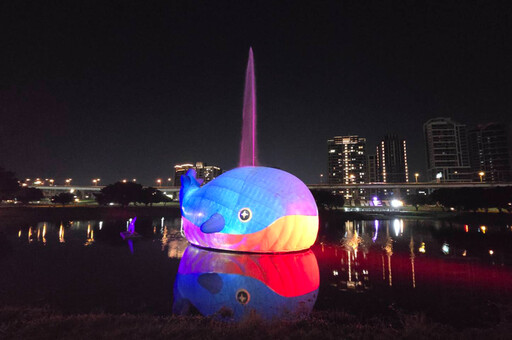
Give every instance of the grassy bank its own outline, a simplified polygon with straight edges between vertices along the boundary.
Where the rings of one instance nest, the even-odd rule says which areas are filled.
[[[121,315],[101,314],[64,315],[50,310],[29,308],[3,307],[0,311],[0,338],[9,339],[158,339],[320,339],[476,339],[484,338],[491,339],[508,339],[512,328],[510,313],[499,323],[490,328],[477,328],[458,330],[449,326],[431,322],[421,315],[402,315],[394,322],[378,319],[373,319],[362,322],[355,317],[342,312],[315,312],[305,319],[294,321],[264,321],[256,316],[252,316],[239,323],[226,323],[199,316],[194,317],[137,315],[125,314]]]

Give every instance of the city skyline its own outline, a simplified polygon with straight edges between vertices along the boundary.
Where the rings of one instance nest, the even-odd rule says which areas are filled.
[[[498,3],[484,5],[427,3],[421,4],[383,2],[371,5],[330,2],[300,6],[270,3],[245,5],[224,3],[195,5],[71,4],[62,6],[19,4],[4,5],[2,25],[7,44],[0,61],[3,83],[0,89],[1,124],[0,129],[0,165],[15,172],[18,177],[72,178],[75,183],[89,183],[92,178],[101,178],[102,184],[133,177],[145,185],[154,185],[155,178],[172,176],[172,165],[199,159],[227,170],[237,165],[242,119],[243,88],[247,50],[253,45],[258,97],[258,127],[261,164],[285,169],[309,183],[319,182],[319,175],[325,172],[325,140],[336,135],[357,135],[367,138],[368,145],[375,145],[384,134],[395,133],[407,140],[409,173],[419,172],[426,178],[425,152],[421,124],[434,117],[450,117],[471,126],[493,122],[510,125],[510,33],[505,9]]]
[[[436,181],[436,176],[439,171],[443,172],[443,179],[452,181],[441,165],[441,170],[429,170],[429,137],[424,134],[424,159],[426,166],[426,170],[420,171],[411,170],[408,166],[407,156],[406,139],[402,138],[398,140],[398,135],[391,133],[380,133],[381,136],[374,145],[368,145],[367,139],[375,139],[357,135],[337,136],[327,139],[328,152],[326,160],[328,165],[316,180],[308,184],[324,183],[325,178],[330,184],[353,183],[368,183],[372,182],[383,183],[404,183],[417,176],[421,178],[418,182],[429,182]],[[485,178],[486,181],[509,181],[512,166],[511,162],[512,158],[510,147],[511,140],[510,127],[497,123],[480,124],[475,126],[468,126],[463,123],[457,122],[448,117],[436,117],[429,120],[423,124],[423,133],[426,134],[426,126],[438,123],[444,124],[448,123],[464,127],[464,134],[468,135],[468,130],[474,134],[483,129],[495,128],[499,132],[496,136],[487,134],[498,140],[500,174],[497,178],[493,177]],[[333,174],[343,170],[349,164],[338,164],[339,169],[331,171],[335,156],[331,157],[333,146],[338,147],[346,143],[356,145],[362,140],[361,158],[358,162],[364,167],[363,172],[356,177],[348,178],[348,171],[343,180],[334,178]],[[473,141],[470,133],[466,139],[466,144],[464,154],[465,170],[458,175],[463,175],[458,181],[466,182],[475,181],[481,171],[485,174],[499,170],[492,169],[492,160],[495,155],[483,153],[480,149],[480,157],[490,157],[490,166],[488,158],[485,165],[478,166],[474,161],[470,163],[470,158],[477,157],[474,150],[472,154],[469,149],[469,144],[474,144],[472,148],[477,148],[477,140]],[[213,166],[205,162],[196,161],[172,165],[168,173],[151,179],[143,184],[149,186],[173,185],[180,184],[178,177],[190,168],[205,167],[214,168],[221,172],[226,171],[217,166]],[[396,155],[390,157],[405,158],[398,161],[397,166],[404,168],[399,171],[406,180],[400,181],[395,178],[390,180],[385,178],[386,169],[380,165],[379,154],[383,152],[384,143],[396,143],[397,141],[403,145],[402,149],[394,151]],[[20,182],[31,182],[40,181],[49,185],[59,184],[52,175],[48,178],[35,176],[28,178],[18,176]],[[80,185],[94,184],[93,186],[100,185],[101,178],[88,178],[79,182]],[[109,182],[103,182],[102,185],[117,182],[138,181],[132,176],[115,179]],[[60,184],[66,185],[73,181],[72,177],[60,178]],[[493,146],[491,151],[496,154],[496,146]],[[176,167],[183,168],[178,174]],[[349,152],[357,152],[357,149],[350,149]],[[355,142],[347,140],[356,138]],[[482,143],[479,137],[478,143]],[[376,145],[377,151],[373,150]],[[373,163],[370,167],[369,162]],[[386,148],[391,147],[389,144]],[[456,161],[457,157],[452,160]],[[507,144],[509,149],[506,149]]]

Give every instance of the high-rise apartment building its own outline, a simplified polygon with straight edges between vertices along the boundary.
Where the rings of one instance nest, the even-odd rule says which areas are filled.
[[[390,183],[402,183],[409,182],[409,176],[407,156],[407,147],[405,139],[401,139],[395,134],[390,134],[385,136],[377,146],[376,151],[376,158],[377,178],[379,182]]]
[[[200,162],[196,162],[195,168],[197,173],[197,178],[201,178],[203,179],[205,184],[219,176],[223,173],[223,172],[221,168],[217,166],[207,165],[206,163]]]
[[[345,184],[356,183],[365,183],[365,169],[366,157],[365,153],[366,149],[366,139],[355,135],[349,136],[337,136],[327,141],[328,147],[328,178],[330,184],[336,184],[341,183]]]
[[[355,135],[349,136],[337,136],[327,141],[328,151],[328,184],[334,184],[366,183],[366,139]],[[348,190],[344,193],[346,198],[354,197],[356,192]],[[362,191],[357,193],[357,195],[362,194]]]
[[[374,183],[379,182],[378,176],[377,165],[377,158],[375,154],[368,154],[366,157],[366,178],[365,182],[368,183]],[[366,189],[364,193],[366,197],[367,196],[373,196],[373,197],[379,194],[379,190],[375,189]]]
[[[377,156],[374,154],[370,154],[366,156],[366,172],[367,176],[366,177],[366,182],[368,183],[372,183],[379,182],[377,167]]]
[[[434,118],[426,122],[423,127],[426,145],[427,167],[427,180],[432,181],[450,181],[454,182],[461,181],[471,181],[472,177],[472,171],[470,166],[467,133],[466,125],[458,123],[448,118]]]
[[[196,162],[195,165],[190,163],[183,164],[179,164],[174,166],[174,186],[181,186],[181,176],[185,174],[188,170],[192,168],[196,170],[196,178],[202,179],[205,184],[214,179],[223,173],[223,171],[220,167],[216,166],[208,165],[202,162]]]
[[[468,132],[469,140],[469,145],[471,165],[473,174],[473,180],[480,180],[479,172],[483,172],[482,180],[490,182],[512,181],[512,158],[510,152],[509,128],[505,124],[490,123],[485,125],[479,125],[472,129]]]

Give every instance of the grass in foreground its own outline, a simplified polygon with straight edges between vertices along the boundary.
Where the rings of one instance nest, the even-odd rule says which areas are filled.
[[[125,314],[121,315],[101,314],[66,315],[45,309],[33,308],[3,307],[0,311],[0,338],[5,339],[173,339],[311,339],[319,340],[330,339],[466,339],[509,339],[512,329],[512,319],[510,313],[496,327],[485,329],[473,329],[457,330],[448,326],[431,322],[421,315],[402,315],[395,325],[378,319],[369,320],[362,323],[354,317],[342,312],[315,312],[305,319],[294,321],[264,321],[257,316],[252,316],[239,323],[226,323],[203,317],[195,317],[136,315]]]

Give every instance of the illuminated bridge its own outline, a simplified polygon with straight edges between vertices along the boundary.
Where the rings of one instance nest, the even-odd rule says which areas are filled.
[[[433,191],[431,190],[442,188],[480,188],[503,187],[512,187],[512,182],[495,183],[487,182],[443,182],[439,183],[431,182],[410,182],[408,183],[366,183],[344,184],[311,184],[307,185],[310,190],[341,190],[352,189],[356,190],[360,189],[383,190],[403,189],[424,190]],[[78,191],[86,193],[90,193],[99,192],[104,186],[80,186],[76,185],[64,186],[55,186],[31,186],[42,190],[48,195],[54,195],[63,192],[70,192]],[[154,188],[168,194],[179,192],[180,187],[172,186],[163,186]]]
[[[43,186],[33,185],[29,187],[37,188],[43,191],[46,196],[53,196],[63,192],[69,192],[73,193],[75,192],[79,192],[83,194],[91,194],[99,191],[105,186],[89,186],[69,185],[57,186],[59,185],[51,186]],[[170,196],[177,197],[176,195],[180,189],[179,187],[167,186],[160,187],[156,187],[155,189],[159,190]]]
[[[366,183],[344,184],[311,184],[307,187],[312,190],[335,190],[358,189],[369,189],[376,190],[380,189],[384,190],[401,189],[428,190],[430,191],[435,189],[446,188],[480,188],[503,187],[508,187],[512,186],[512,182],[493,183],[489,182],[442,182],[438,183],[434,182],[411,182],[407,183]]]

